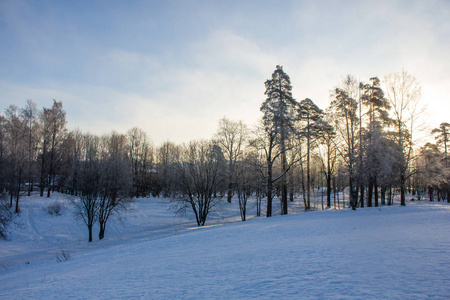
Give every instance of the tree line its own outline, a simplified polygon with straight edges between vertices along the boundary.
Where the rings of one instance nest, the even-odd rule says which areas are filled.
[[[306,211],[313,209],[311,202],[314,187],[326,190],[326,201],[321,208],[336,206],[336,193],[339,208],[339,192],[347,191],[349,208],[393,205],[394,195],[399,194],[401,205],[405,205],[407,195],[419,199],[426,193],[430,200],[450,200],[450,170],[447,156],[450,125],[445,122],[429,133],[435,136],[435,142],[417,148],[415,138],[419,128],[421,85],[413,76],[404,71],[385,76],[383,82],[376,76],[363,83],[349,75],[330,91],[330,105],[322,110],[309,98],[297,101],[293,96],[290,78],[281,66],[277,66],[272,75],[265,83],[265,97],[260,108],[262,119],[251,128],[243,122],[224,118],[219,121],[216,133],[211,139],[178,144],[168,141],[157,147],[152,144],[147,134],[139,128],[132,128],[124,134],[115,131],[101,136],[68,129],[62,102],[54,100],[52,107],[39,110],[30,99],[22,109],[11,104],[0,117],[0,190],[3,196],[0,219],[0,232],[4,238],[6,226],[15,213],[20,213],[20,197],[35,191],[49,198],[54,191],[75,195],[73,202],[89,231],[89,242],[93,239],[92,227],[97,221],[100,228],[99,239],[103,239],[109,218],[118,213],[135,197],[161,196],[170,198],[176,212],[193,211],[198,226],[204,225],[210,212],[222,201],[232,202],[233,197],[238,202],[242,220],[246,220],[248,199],[255,199],[257,216],[262,214],[265,201],[265,216],[271,217],[275,197],[280,200],[281,214],[287,214],[289,203],[299,196]]]

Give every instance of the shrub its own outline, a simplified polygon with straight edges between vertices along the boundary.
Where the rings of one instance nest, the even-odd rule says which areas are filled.
[[[51,204],[47,207],[47,210],[48,214],[52,215],[56,215],[60,216],[62,213],[62,207],[61,203],[56,202]]]

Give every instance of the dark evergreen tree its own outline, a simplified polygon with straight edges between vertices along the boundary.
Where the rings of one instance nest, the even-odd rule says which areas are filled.
[[[365,114],[368,118],[367,127],[364,131],[365,138],[364,140],[365,144],[364,151],[360,151],[359,156],[363,157],[365,153],[363,166],[361,168],[367,176],[368,180],[368,191],[367,204],[370,208],[372,205],[372,196],[374,196],[374,200],[375,206],[378,206],[378,179],[382,164],[383,155],[386,151],[382,146],[387,144],[381,141],[385,136],[384,127],[390,123],[389,114],[390,104],[384,97],[384,93],[380,86],[380,80],[376,77],[372,77],[370,80],[370,84],[360,84],[362,91],[361,97],[363,106],[367,107],[367,111]]]
[[[311,158],[312,142],[318,137],[320,133],[324,128],[324,123],[322,122],[323,112],[311,99],[307,98],[299,102],[297,108],[299,121],[302,123],[299,134],[306,139],[307,146],[306,161],[307,165],[306,172],[306,183],[307,199],[305,207],[305,210],[311,210]]]
[[[265,94],[267,97],[260,109],[264,114],[263,118],[264,128],[269,139],[273,139],[272,143],[280,148],[280,152],[282,175],[281,192],[282,214],[288,214],[287,201],[287,180],[285,175],[289,169],[286,152],[288,151],[288,143],[294,132],[294,124],[297,116],[295,116],[297,103],[292,95],[292,88],[289,76],[284,72],[282,67],[277,65],[275,70],[272,75],[272,79],[268,79],[265,83]],[[268,158],[267,195],[267,216],[271,216],[272,204],[271,190],[273,185],[272,170],[273,164],[269,162],[273,160],[271,154]]]
[[[450,123],[444,122],[440,124],[439,128],[433,129],[431,133],[435,136],[437,146],[443,148],[445,172],[447,175],[446,181],[441,185],[444,190],[447,198],[447,202],[450,203],[450,165],[448,159],[448,149],[450,141]]]
[[[436,128],[431,131],[432,134],[435,135],[436,142],[439,147],[443,147],[444,153],[445,162],[448,167],[448,149],[450,141],[450,124],[446,122],[444,122],[440,124],[439,128]]]

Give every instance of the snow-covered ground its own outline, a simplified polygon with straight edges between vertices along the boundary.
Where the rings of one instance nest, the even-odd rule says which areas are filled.
[[[182,218],[174,216],[163,199],[138,199],[131,205],[131,209],[120,221],[114,220],[108,225],[105,240],[87,243],[87,229],[80,219],[74,220],[73,210],[66,196],[56,194],[51,198],[27,197],[23,198],[21,215],[16,220],[19,225],[12,228],[9,241],[0,241],[0,299],[130,299],[240,299],[244,298],[311,299],[450,299],[450,205],[446,203],[408,202],[406,208],[398,206],[349,210],[330,210],[254,219],[240,223],[237,203],[224,203],[221,209],[207,220],[207,225],[223,225],[197,228],[190,214]],[[49,215],[44,208],[57,201],[63,205],[62,216]],[[72,256],[69,260],[58,263],[56,258],[61,252],[64,248]],[[301,212],[300,206],[292,205],[290,212]],[[248,215],[255,215],[253,207]]]

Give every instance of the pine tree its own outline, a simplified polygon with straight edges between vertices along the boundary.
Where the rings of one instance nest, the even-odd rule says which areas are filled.
[[[450,141],[450,124],[445,122],[444,122],[440,124],[439,128],[435,128],[430,132],[434,135],[438,146],[443,146],[444,150],[444,154],[446,166],[448,166],[448,149]]]
[[[358,103],[355,99],[359,88],[356,81],[352,76],[348,76],[342,84],[342,87],[335,88],[333,92],[333,98],[331,105],[335,113],[335,127],[345,147],[342,152],[342,155],[347,167],[350,193],[350,205],[352,209],[356,209],[358,198],[357,176],[356,167],[358,151],[357,150],[357,133],[360,121],[357,114],[358,108]]]
[[[443,188],[445,189],[447,198],[447,202],[450,203],[450,166],[448,160],[448,150],[450,139],[450,124],[445,122],[444,122],[440,124],[439,128],[433,129],[431,133],[436,136],[435,137],[437,145],[444,148],[444,164],[447,175],[447,179],[445,184],[443,184]]]
[[[289,168],[286,155],[288,148],[287,144],[294,131],[295,113],[296,102],[292,95],[292,88],[289,76],[284,72],[282,67],[278,65],[272,75],[272,79],[268,79],[265,83],[265,94],[267,97],[260,109],[264,114],[263,119],[264,127],[269,139],[273,139],[273,141],[280,149],[281,165],[283,176],[281,176],[282,182],[281,186],[282,192],[281,198],[282,208],[282,214],[288,214],[287,203],[287,180],[285,175]],[[267,200],[267,216],[271,216],[272,200],[272,189],[273,184],[272,171],[272,156],[268,157]]]
[[[311,158],[312,142],[314,138],[317,138],[322,128],[323,123],[321,121],[323,114],[323,112],[311,99],[307,98],[299,102],[297,111],[299,120],[303,123],[299,133],[306,138],[307,144],[307,168],[306,173],[307,181],[306,179],[307,198],[305,210],[310,210],[311,186],[310,188],[311,178],[311,169],[310,171]]]
[[[370,208],[372,205],[372,196],[374,195],[375,200],[374,205],[378,206],[378,175],[381,171],[381,162],[384,150],[381,146],[386,144],[381,142],[384,137],[383,129],[385,124],[388,124],[390,120],[388,114],[390,107],[389,103],[384,97],[384,93],[380,86],[380,80],[376,77],[372,77],[370,80],[370,84],[360,84],[363,93],[361,97],[362,103],[367,109],[366,115],[368,116],[367,128],[365,131],[365,169],[362,165],[360,170],[364,170],[368,175],[368,197],[367,204]],[[363,157],[364,153],[360,151],[359,155]]]

